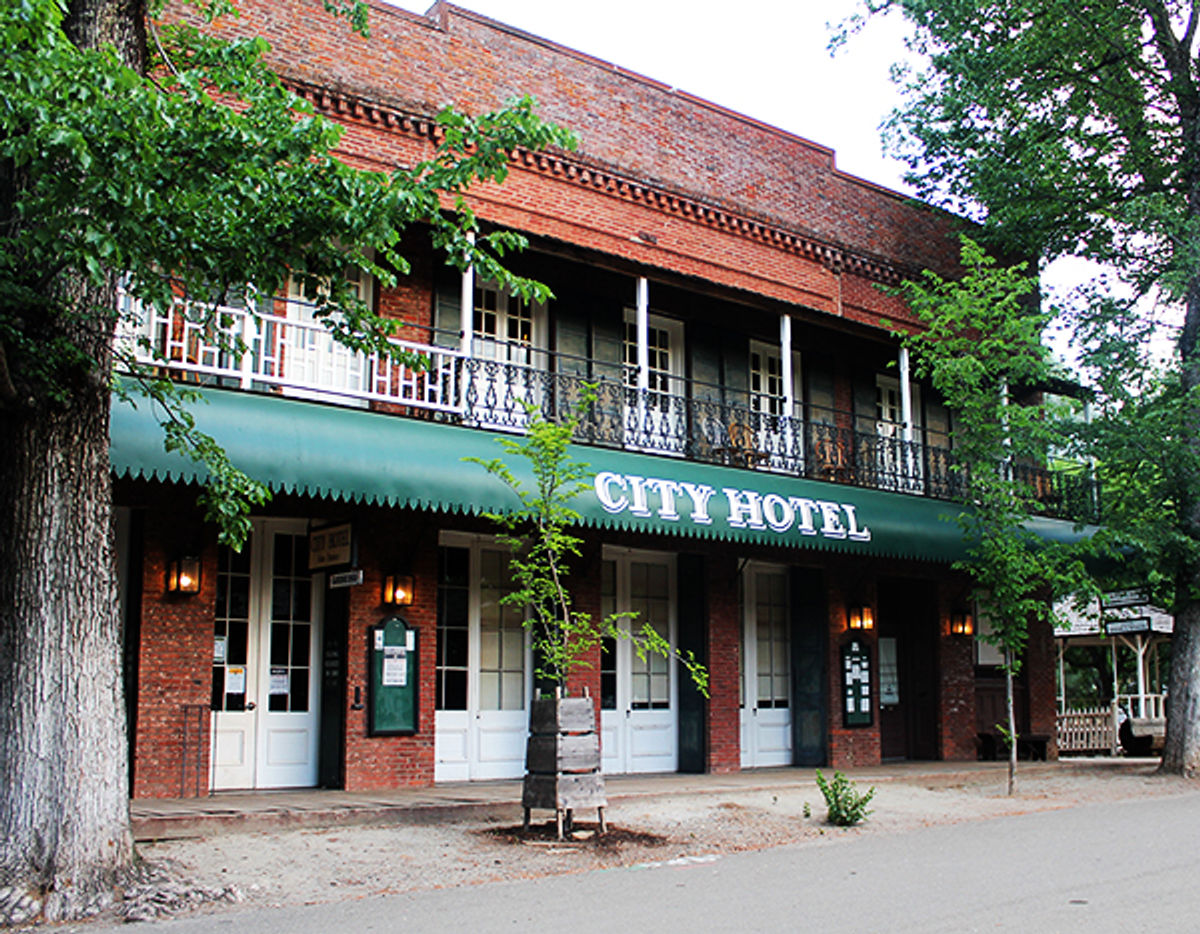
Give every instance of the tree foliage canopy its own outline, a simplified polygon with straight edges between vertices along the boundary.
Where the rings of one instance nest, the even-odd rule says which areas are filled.
[[[512,550],[509,565],[515,587],[500,600],[525,614],[524,626],[529,631],[539,678],[565,689],[572,673],[591,665],[590,655],[606,638],[628,641],[643,662],[651,655],[677,660],[689,673],[699,692],[708,697],[708,670],[690,651],[679,651],[648,619],[636,626],[636,613],[620,612],[598,618],[577,608],[567,583],[571,561],[580,556],[581,539],[571,531],[582,520],[572,501],[589,486],[595,471],[571,454],[570,445],[579,425],[595,401],[595,388],[588,386],[575,407],[554,421],[546,418],[537,406],[526,402],[528,420],[524,437],[497,439],[508,458],[498,457],[487,461],[469,457],[512,490],[520,504],[511,511],[486,514],[503,530],[498,539]],[[526,483],[514,472],[527,467],[533,483]]]
[[[1200,4],[1191,0],[866,0],[867,15],[897,9],[914,29],[910,43],[925,63],[896,73],[908,98],[886,127],[891,148],[909,164],[909,178],[921,196],[979,219],[988,248],[1006,255],[1041,260],[1070,254],[1108,265],[1124,291],[1096,282],[1083,292],[1076,322],[1083,360],[1097,383],[1099,419],[1081,438],[1105,480],[1105,521],[1136,541],[1141,557],[1131,571],[1173,595],[1176,614],[1164,770],[1200,775],[1200,353]],[[1175,354],[1162,369],[1148,353],[1149,342],[1161,330],[1161,317],[1183,311],[1182,326],[1175,331]],[[862,17],[846,25],[839,39],[851,33]]]
[[[221,524],[223,539],[237,546],[249,531],[248,510],[267,490],[243,474],[178,406],[179,386],[139,369],[127,344],[119,342],[118,282],[129,300],[165,312],[175,301],[187,301],[189,324],[223,334],[221,305],[233,298],[273,297],[290,278],[298,282],[335,338],[352,348],[394,354],[390,322],[361,301],[344,280],[347,265],[390,285],[408,270],[409,233],[427,232],[449,260],[528,298],[546,297],[543,285],[508,274],[502,258],[525,241],[511,232],[484,229],[468,203],[473,183],[504,180],[514,149],[573,145],[571,134],[540,121],[529,98],[475,117],[447,110],[437,118],[435,145],[421,161],[386,172],[363,172],[338,161],[340,130],[286,89],[265,64],[269,49],[261,38],[214,39],[203,21],[233,13],[227,0],[191,0],[184,19],[158,20],[163,4],[132,0],[10,0],[0,4],[0,430],[7,447],[0,468],[0,924],[81,916],[102,909],[133,871],[121,682],[121,634],[113,560],[108,421],[114,367],[134,372],[149,397],[165,405],[166,443],[203,461],[210,475],[209,515]],[[365,29],[359,0],[325,0],[325,7]],[[248,348],[233,336],[220,349],[237,355]]]
[[[909,46],[929,64],[897,74],[908,99],[887,125],[890,146],[910,167],[910,180],[920,195],[985,221],[990,244],[1029,257],[1079,254],[1112,263],[1143,285],[1158,284],[1181,296],[1196,267],[1196,188],[1200,172],[1200,143],[1194,133],[1200,106],[1196,69],[1197,11],[1193,4],[1176,0],[1099,0],[1083,3],[1066,0],[870,0],[871,10],[898,9],[916,27]]]
[[[955,414],[953,468],[959,501],[965,505],[958,519],[969,544],[969,557],[957,565],[975,580],[977,601],[992,624],[984,636],[1005,652],[1013,669],[1019,669],[1031,621],[1049,619],[1050,599],[1086,587],[1087,575],[1081,559],[1099,545],[1067,546],[1044,542],[1027,525],[1037,508],[1036,473],[1022,473],[1019,464],[1044,465],[1048,452],[1062,443],[1057,422],[1048,416],[1044,395],[1035,390],[1053,374],[1049,351],[1040,338],[1048,317],[1029,301],[1037,286],[1022,264],[1003,268],[976,243],[964,237],[961,256],[964,275],[951,280],[927,270],[921,280],[905,282],[898,291],[924,326],[921,331],[901,334],[904,345],[914,353],[914,374],[929,380]]]
[[[438,116],[438,145],[427,159],[386,173],[355,170],[335,157],[342,131],[286,89],[263,61],[270,48],[262,38],[218,39],[185,21],[150,22],[151,50],[146,72],[121,60],[112,47],[80,48],[63,31],[66,4],[52,0],[20,0],[0,7],[0,89],[0,370],[0,392],[9,405],[67,404],[74,389],[97,379],[107,381],[108,360],[97,360],[77,338],[78,333],[113,332],[116,310],[89,306],[55,284],[71,274],[97,285],[118,273],[131,300],[164,309],[181,296],[215,316],[217,306],[249,292],[270,296],[294,278],[316,305],[316,316],[351,349],[397,354],[388,338],[395,325],[366,305],[345,282],[348,265],[389,285],[409,270],[401,237],[413,225],[424,225],[452,263],[467,265],[524,297],[545,298],[542,284],[511,275],[500,260],[525,240],[510,231],[483,232],[464,195],[477,180],[503,181],[514,149],[574,145],[570,133],[540,121],[529,98],[475,118],[448,109]],[[245,518],[238,498],[266,494],[237,473],[187,419],[171,422],[171,443],[206,461],[218,492],[209,501],[214,518]],[[153,394],[169,396],[170,384],[146,381]],[[221,4],[201,4],[207,18],[222,12]],[[235,541],[245,530],[235,522],[230,528]]]

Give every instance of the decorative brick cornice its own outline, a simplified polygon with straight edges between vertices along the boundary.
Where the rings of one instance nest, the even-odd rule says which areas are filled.
[[[872,254],[785,228],[769,220],[736,213],[704,202],[694,197],[622,174],[618,169],[591,164],[558,151],[533,152],[521,149],[513,153],[513,161],[526,169],[563,180],[731,234],[762,242],[782,251],[819,263],[837,275],[846,272],[892,286],[917,272]],[[295,95],[310,102],[316,111],[341,122],[358,122],[437,142],[443,136],[434,118],[374,101],[344,91],[289,79],[284,82]]]

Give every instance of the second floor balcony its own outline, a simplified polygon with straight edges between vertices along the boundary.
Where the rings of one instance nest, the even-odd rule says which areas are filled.
[[[579,429],[579,443],[944,500],[958,499],[962,483],[948,435],[895,420],[801,401],[791,404],[776,395],[643,370],[634,365],[536,349],[519,342],[492,342],[465,353],[456,334],[429,333],[430,341],[392,339],[417,366],[384,355],[358,353],[335,342],[321,323],[277,313],[252,313],[236,307],[194,309],[180,301],[165,314],[147,312],[121,333],[126,351],[140,363],[185,381],[379,410],[398,416],[443,421],[492,432],[520,433],[535,410],[551,420],[565,416],[590,392],[595,396]],[[1061,471],[1017,463],[1009,468],[1026,485],[1039,513],[1054,518],[1095,520],[1099,506],[1097,485],[1082,466]]]

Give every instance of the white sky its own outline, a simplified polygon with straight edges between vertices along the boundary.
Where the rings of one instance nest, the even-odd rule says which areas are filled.
[[[668,84],[834,149],[839,169],[897,190],[908,191],[900,180],[902,165],[882,157],[878,126],[900,99],[888,77],[890,64],[904,57],[902,20],[893,16],[874,20],[833,59],[827,49],[829,23],[837,23],[854,12],[858,0],[743,0],[738,5],[701,0],[602,0],[596,4],[572,0],[455,0],[457,5]],[[388,0],[401,8],[424,14],[433,0]]]

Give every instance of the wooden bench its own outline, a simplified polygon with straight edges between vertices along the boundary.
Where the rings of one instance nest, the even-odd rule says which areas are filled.
[[[1049,742],[1051,738],[1049,734],[1032,733],[1018,735],[1017,748],[1018,759],[1033,761],[1046,761]],[[1001,735],[996,733],[980,732],[977,736],[977,752],[980,760],[993,761],[1001,758],[1001,753],[1008,747]]]

